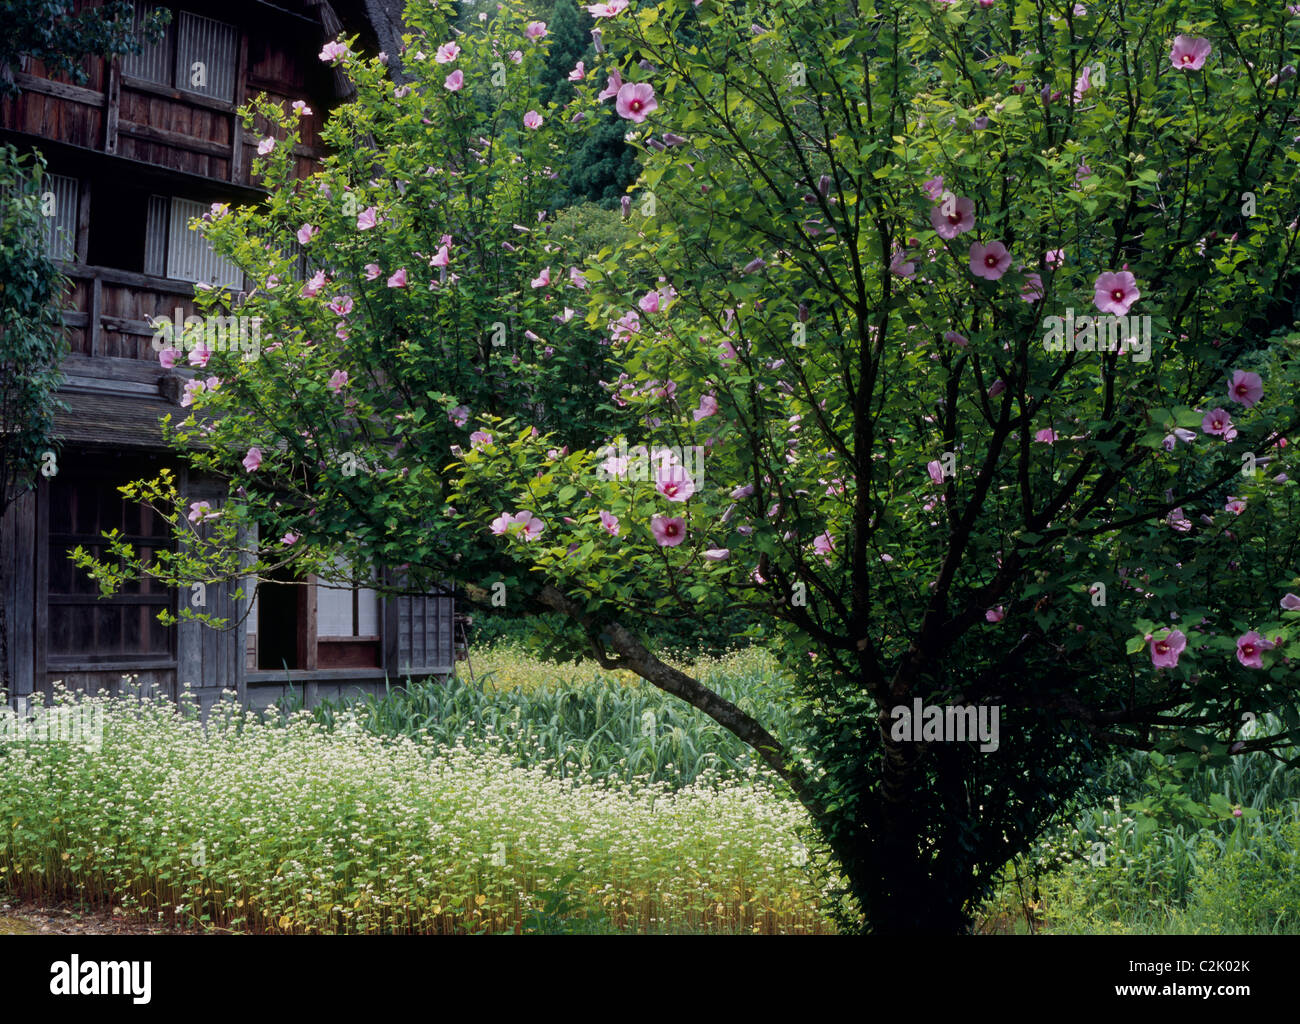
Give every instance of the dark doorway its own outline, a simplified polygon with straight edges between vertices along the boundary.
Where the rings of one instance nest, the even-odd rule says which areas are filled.
[[[305,594],[305,586],[281,570],[272,574],[272,578],[258,585],[257,666],[260,670],[296,669],[301,667],[300,658],[299,626],[301,621],[301,603]]]

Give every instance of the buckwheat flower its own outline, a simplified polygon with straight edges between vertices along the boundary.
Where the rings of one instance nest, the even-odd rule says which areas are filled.
[[[701,396],[699,407],[692,412],[693,420],[697,422],[714,415],[718,412],[719,406],[715,397],[709,394],[705,394]]]
[[[600,519],[602,527],[612,536],[619,536],[620,528],[619,518],[608,511],[602,510],[600,513]]]
[[[1230,383],[1230,397],[1247,408],[1253,407],[1260,399],[1263,393],[1263,385],[1261,376],[1255,373],[1239,370],[1234,373]]]
[[[264,156],[272,152],[274,148],[276,140],[270,136],[261,140],[257,147],[257,154]]]
[[[685,540],[686,532],[684,519],[677,517],[665,517],[657,514],[652,517],[651,524],[651,530],[659,546],[667,547],[680,545]]]
[[[1171,52],[1171,62],[1174,68],[1185,70],[1200,70],[1213,49],[1209,40],[1202,37],[1192,37],[1181,34],[1175,38]]]
[[[374,263],[365,264],[365,279],[369,281],[377,279],[382,273],[380,266]]]
[[[544,121],[541,115],[535,111],[531,110],[524,115],[523,121],[524,127],[533,130],[540,128]]]
[[[1239,662],[1244,666],[1250,668],[1263,668],[1262,653],[1275,645],[1256,632],[1252,630],[1238,638],[1236,655]]]
[[[648,83],[626,83],[619,89],[616,99],[616,109],[619,116],[637,123],[643,123],[649,114],[659,108],[653,86]]]
[[[1172,668],[1177,666],[1180,655],[1185,648],[1187,642],[1186,637],[1180,630],[1171,630],[1159,639],[1149,634],[1146,638],[1150,645],[1150,654],[1153,666],[1157,668]]]
[[[1228,413],[1219,407],[1205,414],[1202,424],[1202,431],[1207,434],[1225,436],[1232,427],[1231,421]]]
[[[1002,243],[995,241],[986,245],[971,243],[969,261],[972,274],[989,280],[999,280],[1011,265],[1011,255]]]
[[[308,245],[319,232],[319,228],[305,222],[298,230],[296,235],[298,242],[302,245]]]
[[[1141,296],[1134,277],[1128,270],[1119,272],[1106,272],[1099,275],[1094,283],[1094,304],[1100,311],[1121,316],[1127,315],[1130,307]]]
[[[942,239],[951,239],[975,227],[974,204],[969,198],[961,197],[954,199],[952,213],[944,213],[944,204],[938,205],[931,209],[930,217],[932,225]]]
[[[1294,594],[1288,593],[1281,600],[1280,605],[1284,610],[1293,611],[1300,611],[1300,597]]]
[[[348,382],[349,376],[346,370],[335,370],[331,376],[327,384],[327,388],[337,394]]]
[[[458,69],[447,76],[444,82],[444,88],[449,91],[456,92],[461,90],[464,84],[464,74],[462,70]]]
[[[435,55],[435,61],[440,64],[444,64],[454,62],[461,52],[461,48],[454,42],[448,42],[438,46]]]
[[[257,470],[262,463],[262,454],[259,448],[255,446],[250,448],[242,461],[242,464],[246,471],[251,473]]]

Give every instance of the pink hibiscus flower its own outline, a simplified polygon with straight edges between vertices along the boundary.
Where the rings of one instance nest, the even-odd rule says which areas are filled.
[[[551,285],[551,270],[549,266],[543,270],[539,276],[531,281],[531,287],[535,289],[547,287]]]
[[[259,448],[255,446],[250,448],[242,461],[242,464],[246,471],[251,473],[257,470],[262,463],[262,454]]]
[[[659,470],[656,479],[656,490],[670,501],[677,502],[686,502],[695,492],[695,485],[693,479],[682,466],[675,465],[662,465]]]
[[[462,70],[458,69],[447,76],[444,82],[444,88],[453,92],[460,91],[464,84],[464,74]]]
[[[624,84],[618,69],[614,69],[609,75],[607,79],[607,86],[596,96],[599,101],[603,101],[617,96]]]
[[[547,23],[540,21],[533,21],[528,23],[525,30],[525,34],[528,39],[535,41],[544,37],[548,34]]]
[[[601,526],[612,536],[619,536],[620,528],[619,518],[611,513],[603,510],[600,513]]]
[[[1225,436],[1233,427],[1228,413],[1219,407],[1205,414],[1202,424],[1202,431],[1207,434]]]
[[[1159,668],[1172,668],[1177,666],[1180,655],[1186,646],[1186,637],[1180,630],[1172,630],[1162,637],[1158,639],[1152,636],[1146,637],[1150,643],[1150,653],[1153,666]]]
[[[1175,68],[1183,70],[1200,70],[1213,49],[1209,39],[1201,37],[1191,37],[1180,34],[1175,39],[1171,52],[1171,63]]]
[[[1034,441],[1051,445],[1059,439],[1054,429],[1046,428],[1037,431],[1034,436]]]
[[[1030,303],[1041,300],[1045,295],[1041,275],[1035,272],[1025,272],[1026,280],[1020,291],[1020,295],[1023,301]]]
[[[608,0],[608,2],[591,4],[586,9],[593,18],[607,18],[615,16],[627,8],[629,0]]]
[[[1288,593],[1281,600],[1280,605],[1283,609],[1291,611],[1296,611],[1300,610],[1300,597],[1294,594]]]
[[[684,519],[677,517],[666,517],[659,515],[653,515],[651,522],[651,530],[659,546],[678,546],[685,540],[686,532]]]
[[[382,273],[380,266],[374,263],[365,264],[365,280],[376,280]]]
[[[930,219],[934,228],[942,239],[951,239],[962,233],[970,230],[975,226],[974,203],[968,198],[960,197],[955,199],[952,212],[945,215],[943,203],[931,209]]]
[[[716,562],[728,560],[731,553],[729,549],[708,549],[702,552],[702,556],[707,560]]]
[[[343,43],[336,41],[332,41],[325,44],[319,54],[319,59],[324,62],[330,62],[341,59],[349,53],[348,47]]]
[[[1002,243],[995,241],[986,245],[971,243],[969,261],[971,272],[977,276],[989,280],[998,280],[1006,273],[1012,262],[1010,254]]]
[[[376,207],[370,206],[361,211],[357,218],[356,226],[360,230],[368,230],[374,228],[378,222],[377,211]]]
[[[1243,666],[1251,668],[1263,668],[1262,655],[1264,651],[1271,649],[1274,645],[1256,632],[1252,630],[1237,639],[1237,659]]]
[[[440,45],[437,49],[435,56],[435,61],[440,64],[453,63],[460,53],[462,49],[454,42],[449,42]]]
[[[986,610],[986,621],[993,623],[1002,621],[1005,617],[1005,613],[1003,605]]]
[[[954,331],[946,331],[943,336],[944,341],[959,347],[963,348],[968,346],[969,340],[963,335]]]
[[[650,83],[626,83],[619,89],[616,99],[616,109],[619,116],[637,123],[644,122],[649,114],[656,110],[658,106],[653,87]]]
[[[327,388],[336,393],[340,391],[343,387],[347,385],[349,378],[347,371],[343,370],[335,370],[331,376],[327,384]]]
[[[302,245],[307,245],[319,232],[319,228],[305,222],[298,230],[296,234],[298,242]]]
[[[698,422],[704,419],[714,415],[718,412],[719,408],[718,402],[714,396],[709,394],[701,395],[699,407],[692,413],[694,421]]]
[[[400,268],[387,279],[387,286],[391,288],[402,288],[407,287],[408,283],[407,273],[405,268]]]
[[[170,347],[166,347],[159,352],[159,361],[162,368],[170,370],[174,367],[178,358],[181,354],[180,350]]]
[[[1141,296],[1134,277],[1128,270],[1119,272],[1106,272],[1099,275],[1094,284],[1094,304],[1100,311],[1122,316],[1127,314],[1131,305]]]
[[[1263,385],[1261,376],[1255,373],[1239,370],[1234,373],[1230,383],[1230,397],[1247,408],[1251,407],[1259,401],[1263,393]]]
[[[545,529],[545,523],[529,511],[521,511],[514,516],[514,523],[522,527],[520,533],[524,540],[531,541],[541,536]]]

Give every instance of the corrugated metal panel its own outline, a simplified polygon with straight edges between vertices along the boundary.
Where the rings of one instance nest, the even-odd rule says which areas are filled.
[[[165,9],[165,5],[146,3],[135,0],[134,21],[135,32],[144,49],[137,55],[127,55],[122,58],[122,74],[165,85],[171,85],[174,65],[176,26],[175,18],[167,27],[164,36],[154,45],[145,41],[143,26],[145,19],[155,11]]]
[[[75,257],[79,184],[76,178],[51,174],[45,176],[42,186],[42,204],[48,200],[48,193],[53,193],[54,203],[52,215],[46,217],[45,226],[44,249],[49,258],[72,261]]]
[[[167,224],[170,207],[170,198],[159,195],[151,195],[148,199],[144,269],[145,274],[161,277],[166,275]]]
[[[243,285],[243,274],[241,269],[231,261],[218,255],[200,232],[190,230],[188,224],[191,219],[202,216],[207,209],[203,203],[173,196],[167,238],[167,278],[206,283],[240,289]]]
[[[236,54],[238,40],[236,28],[229,24],[181,11],[178,20],[178,41],[176,53],[176,85],[178,89],[232,102],[235,92]]]

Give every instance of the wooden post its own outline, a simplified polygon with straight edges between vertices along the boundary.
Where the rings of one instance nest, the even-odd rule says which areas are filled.
[[[88,325],[90,332],[90,353],[92,357],[104,356],[101,314],[103,301],[102,290],[102,280],[97,271],[92,277],[88,316]]]
[[[88,263],[88,245],[89,223],[91,204],[92,178],[84,177],[79,180],[79,193],[76,232],[75,237],[75,261],[84,266]]]
[[[246,32],[241,32],[235,78],[234,105],[235,111],[231,116],[231,154],[229,164],[229,178],[232,183],[240,183],[243,169],[244,144],[243,139],[243,125],[237,110],[245,103],[248,68],[248,58],[249,40]]]
[[[116,154],[118,150],[118,132],[120,101],[121,78],[120,61],[115,57],[109,63],[109,71],[107,85],[104,125],[105,131],[104,152],[108,154]]]

